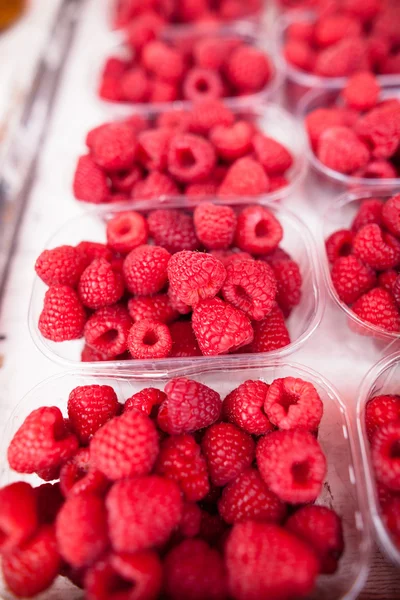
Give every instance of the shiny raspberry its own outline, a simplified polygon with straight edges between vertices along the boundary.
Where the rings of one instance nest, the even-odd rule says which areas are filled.
[[[223,418],[228,421],[235,424],[240,428],[249,433],[257,435],[261,435],[272,430],[273,426],[269,421],[264,412],[263,407],[267,391],[269,386],[262,381],[256,380],[247,380],[227,395],[223,402]]]
[[[77,248],[65,245],[49,250],[44,250],[37,259],[35,265],[35,270],[38,276],[49,286],[68,286],[75,287],[78,283],[80,277],[86,266],[86,259],[82,252]]]
[[[152,129],[146,130],[140,133],[137,138],[138,144],[137,154],[136,156],[139,163],[149,171],[163,171],[166,169],[168,160],[168,150],[171,138],[171,131],[168,129],[163,129]]]
[[[273,69],[268,59],[264,53],[257,48],[242,44],[231,53],[227,60],[225,68],[225,72],[229,82],[239,93],[246,93],[248,94],[260,91],[270,80],[273,74]]]
[[[226,271],[222,263],[211,255],[202,253],[187,251],[183,251],[175,254],[170,258],[168,265],[168,275],[170,286],[178,297],[182,301],[186,304],[194,306],[202,299],[214,297],[221,288],[226,276]]]
[[[150,89],[150,83],[146,73],[141,67],[134,67],[128,69],[120,78],[116,83],[116,89],[117,101],[125,100],[130,102],[139,103],[148,101]]]
[[[178,321],[171,324],[169,328],[172,341],[172,347],[170,356],[177,357],[201,356],[201,352],[199,347],[190,321]]]
[[[124,261],[123,272],[127,287],[132,294],[139,295],[148,295],[159,292],[163,288],[167,281],[167,267],[170,256],[169,252],[163,248],[158,246],[142,245],[130,252]]]
[[[199,67],[215,70],[219,70],[224,64],[227,54],[241,42],[232,38],[228,38],[216,36],[212,37],[207,36],[196,41],[193,47],[193,56],[196,63]]]
[[[164,358],[168,356],[172,347],[172,342],[168,326],[160,322],[148,319],[143,319],[133,324],[130,330],[128,338],[128,350],[134,358],[141,359],[145,359]]]
[[[268,316],[260,321],[253,322],[254,338],[249,348],[250,352],[257,353],[273,351],[291,344],[290,335],[285,323],[284,316],[278,305],[274,305]]]
[[[218,197],[243,196],[255,196],[266,193],[269,188],[269,179],[262,166],[258,161],[251,157],[246,156],[236,160],[229,169],[218,190]]]
[[[210,100],[201,102],[195,104],[190,112],[189,121],[189,129],[194,133],[205,135],[209,133],[212,128],[218,125],[232,125],[235,120],[235,117],[231,110],[220,100]]]
[[[379,225],[373,224],[369,224],[361,228],[355,235],[353,245],[354,252],[364,263],[373,268],[379,270],[383,270],[390,269],[396,266],[400,263],[400,242],[390,234],[383,232]]]
[[[149,102],[154,104],[172,102],[178,99],[179,92],[178,87],[175,82],[168,82],[161,79],[155,78],[150,83],[150,95]]]
[[[186,315],[192,312],[192,307],[183,302],[178,296],[173,288],[169,286],[168,291],[168,296],[172,307],[181,315]]]
[[[345,77],[368,68],[366,43],[361,37],[349,37],[341,40],[335,44],[324,49],[317,55],[316,61],[314,67],[315,74],[325,77]]]
[[[8,485],[0,489],[0,554],[6,554],[19,546],[27,540],[36,532],[38,525],[38,516],[37,497],[35,491],[30,484],[23,482],[17,482]]]
[[[136,200],[146,200],[157,199],[165,197],[174,197],[181,193],[172,178],[165,174],[154,171],[148,175],[146,179],[139,181],[135,186],[132,192],[132,197]]]
[[[378,275],[378,280],[379,286],[393,294],[395,298],[397,305],[398,303],[396,298],[395,289],[395,284],[398,277],[398,272],[393,269],[383,272]]]
[[[369,291],[376,283],[376,276],[374,271],[368,266],[362,263],[356,256],[351,255],[338,258],[334,263],[332,268],[331,275],[333,285],[340,299],[347,304],[351,304],[360,298],[364,293]]]
[[[92,263],[86,268],[81,277],[79,282],[78,291],[79,297],[83,305],[94,310],[114,304],[121,298],[124,292],[124,282],[121,274],[113,269],[111,264],[103,258],[98,259],[94,259]]]
[[[317,155],[319,159],[323,164],[331,169],[344,174],[351,174],[366,165],[369,159],[370,155],[368,148],[349,127],[337,126],[325,130],[320,137],[317,151]]]
[[[251,124],[243,120],[238,120],[232,126],[218,125],[211,130],[209,138],[216,150],[219,157],[225,160],[231,161],[242,157],[251,151],[252,137],[254,144],[253,132],[253,128]]]
[[[134,409],[140,410],[149,416],[153,416],[154,410],[157,410],[158,406],[167,398],[166,394],[162,391],[156,388],[149,387],[143,389],[127,399],[124,405],[124,412]]]
[[[365,408],[365,423],[368,439],[371,442],[376,431],[381,427],[395,421],[400,420],[400,396],[392,395],[378,395],[368,401]]]
[[[357,110],[364,111],[372,109],[377,103],[381,91],[380,86],[375,76],[368,72],[354,74],[348,81],[342,93],[343,98],[348,106]]]
[[[293,159],[291,154],[282,144],[275,140],[262,134],[258,133],[253,138],[253,145],[256,156],[268,175],[282,175],[293,165]]]
[[[125,32],[126,41],[131,47],[137,51],[139,51],[149,42],[157,38],[162,29],[166,24],[164,19],[154,11],[150,10],[147,10],[129,22]]]
[[[392,197],[383,205],[382,212],[382,217],[383,225],[388,229],[390,233],[397,237],[400,237],[400,194]]]
[[[372,160],[362,169],[358,172],[356,172],[356,175],[364,178],[371,179],[392,179],[397,177],[397,172],[395,167],[392,163],[387,160],[381,159],[375,159],[377,160]]]
[[[333,127],[344,125],[343,113],[337,109],[331,108],[318,108],[308,114],[305,119],[305,125],[312,148],[316,151],[321,136],[324,131]]]
[[[85,266],[87,266],[96,258],[103,258],[109,262],[112,262],[114,256],[112,251],[104,244],[96,242],[88,241],[81,241],[75,248],[84,255],[85,261]]]
[[[353,304],[352,309],[362,320],[381,328],[391,332],[396,332],[400,331],[400,315],[392,295],[387,290],[380,288],[375,288],[363,295]]]
[[[108,485],[108,481],[105,476],[93,467],[89,448],[80,448],[78,452],[61,467],[60,474],[60,487],[62,494],[66,497],[70,495],[78,495],[82,493],[90,493],[102,495],[107,489]]]
[[[345,257],[352,253],[353,233],[349,230],[343,229],[334,232],[326,239],[325,244],[326,251],[328,259],[330,263],[335,263],[335,261],[341,257]]]
[[[133,165],[130,169],[126,170],[120,171],[110,174],[110,178],[112,186],[113,191],[117,192],[121,194],[130,194],[136,184],[142,179],[143,175],[143,171],[139,165]]]
[[[304,429],[312,432],[318,429],[323,413],[323,404],[317,391],[314,386],[310,383],[298,378],[287,377],[285,378],[277,379],[270,385],[265,397],[264,406],[264,411],[271,423],[280,429],[284,430],[295,429]]]
[[[192,216],[181,211],[172,209],[159,209],[151,212],[148,217],[148,223],[151,236],[156,244],[164,248],[172,254],[184,250],[195,250],[199,248],[199,241],[197,238]]]
[[[185,196],[190,198],[196,198],[200,197],[201,198],[206,197],[215,196],[217,192],[217,183],[214,181],[203,182],[190,184],[186,186],[185,191]]]
[[[148,71],[166,81],[170,81],[174,82],[179,80],[183,76],[185,64],[183,56],[178,50],[159,40],[150,41],[143,49],[142,56],[142,63]]]
[[[283,49],[283,53],[286,61],[295,67],[304,71],[312,71],[315,63],[316,55],[315,51],[311,48],[309,44],[303,40],[299,39],[288,39]]]
[[[232,207],[228,206],[215,205],[204,201],[195,208],[193,217],[196,234],[201,243],[209,250],[221,249],[225,249],[229,248],[233,241],[237,222],[236,215]]]
[[[145,218],[140,213],[133,211],[128,211],[119,213],[108,221],[106,227],[107,243],[110,248],[116,252],[126,254],[135,248],[146,243],[148,235],[148,226]]]
[[[134,323],[145,319],[168,324],[178,318],[179,314],[172,306],[168,294],[157,294],[153,296],[139,296],[135,298],[131,298],[128,302],[128,311]]]
[[[235,240],[238,247],[243,251],[258,255],[269,253],[277,248],[283,236],[283,231],[279,222],[270,210],[261,206],[248,206],[242,210],[238,217]]]
[[[345,14],[335,14],[323,17],[322,17],[317,21],[314,30],[314,40],[317,45],[322,48],[334,45],[341,40],[346,38],[359,36],[361,32],[361,26],[357,19],[351,17]]]
[[[372,155],[376,158],[388,158],[394,155],[398,147],[400,131],[400,103],[395,101],[393,104],[379,106],[370,111],[359,119],[355,126],[356,133],[372,147]]]
[[[400,443],[400,421],[398,420],[382,426],[374,433],[371,446],[372,462],[375,472],[376,478],[390,489],[396,491],[400,491],[400,457],[399,453]]]
[[[224,85],[220,75],[217,71],[196,67],[192,67],[187,73],[182,88],[184,98],[192,102],[197,103],[204,102],[212,100],[216,100],[222,97],[224,93]]]
[[[174,176],[178,181],[194,183],[207,179],[213,171],[215,165],[216,159],[215,151],[212,145],[206,140],[197,135],[182,133],[175,136],[171,141],[168,156],[168,167],[170,174]]]
[[[53,286],[48,289],[44,298],[43,308],[39,318],[38,327],[41,334],[47,339],[56,342],[78,339],[82,336],[86,318],[84,309],[75,291],[70,286]]]
[[[116,415],[119,407],[117,397],[112,387],[105,385],[88,385],[77,387],[72,390],[68,399],[68,416],[71,427],[73,431],[77,436],[81,444],[88,444],[94,433],[108,421]]]
[[[128,312],[123,306],[116,304],[116,305],[99,309],[89,318],[85,326],[84,333],[85,341],[92,349],[105,357],[105,359],[113,359],[127,350],[127,342],[129,332],[132,322]]]
[[[272,268],[277,284],[277,288],[276,301],[286,317],[289,315],[293,308],[299,304],[301,299],[302,277],[299,266],[294,260],[288,259],[284,259],[280,260],[274,260],[271,264]]]
[[[99,204],[107,201],[109,194],[109,189],[107,177],[103,170],[95,163],[90,155],[82,155],[78,160],[74,175],[73,186],[73,191],[74,195],[77,200]]]
[[[258,442],[256,452],[258,468],[263,479],[275,494],[283,501],[296,504],[314,501],[320,493],[326,472],[326,459],[318,442],[312,433],[300,429],[289,431],[275,431],[265,436]]]
[[[99,130],[94,138],[91,150],[94,161],[101,167],[110,171],[116,171],[130,167],[134,161],[137,145],[135,133],[131,126],[127,123],[111,123],[105,125]]]
[[[358,211],[352,223],[351,229],[355,233],[359,230],[366,225],[373,224],[382,225],[382,215],[383,203],[380,199],[376,198],[370,198],[362,201],[358,209]]]

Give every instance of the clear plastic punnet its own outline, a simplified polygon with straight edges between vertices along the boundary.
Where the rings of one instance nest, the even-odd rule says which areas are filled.
[[[334,509],[342,518],[344,532],[345,550],[335,574],[318,578],[316,588],[308,600],[353,600],[358,596],[366,580],[370,560],[371,544],[367,520],[363,477],[358,462],[346,407],[333,387],[317,373],[300,365],[274,361],[267,365],[263,362],[251,361],[242,356],[240,362],[235,365],[228,361],[219,365],[191,365],[184,368],[157,374],[148,373],[148,379],[133,375],[130,371],[109,373],[104,372],[93,373],[70,371],[44,381],[36,387],[16,406],[1,438],[1,463],[3,467],[0,484],[5,485],[10,482],[23,479],[37,485],[40,480],[35,476],[22,476],[11,471],[7,466],[6,454],[8,445],[16,431],[31,411],[45,405],[58,405],[65,413],[69,394],[75,386],[95,383],[112,385],[122,403],[134,393],[149,385],[162,389],[170,377],[177,374],[195,379],[215,389],[223,398],[236,387],[248,379],[261,379],[268,383],[277,378],[289,376],[298,377],[310,382],[316,387],[324,406],[324,412],[317,436],[327,458],[328,470],[323,489],[317,503]],[[52,589],[40,597],[44,600],[52,600],[61,597],[65,600],[82,598],[82,592],[73,586],[67,579],[59,578]],[[6,600],[13,598],[0,583],[0,596]]]
[[[378,363],[369,371],[360,388],[357,404],[357,429],[363,464],[367,494],[369,515],[374,527],[376,538],[383,552],[396,566],[400,568],[400,549],[394,542],[383,520],[379,504],[376,482],[371,459],[370,445],[367,436],[365,422],[365,408],[368,401],[379,394],[400,394],[400,353],[396,352],[385,358]]]
[[[320,284],[319,269],[313,240],[306,226],[293,214],[275,204],[266,204],[282,225],[284,236],[280,245],[298,262],[303,280],[301,302],[294,309],[286,323],[292,340],[288,346],[269,353],[246,355],[255,357],[260,356],[268,362],[288,355],[299,349],[312,334],[320,322],[324,311],[325,299],[324,291]],[[130,209],[146,214],[157,208],[183,209],[190,212],[200,201],[181,199],[160,201],[156,207],[152,201],[137,202],[110,208],[106,207],[88,212],[67,222],[49,241],[46,247],[51,248],[65,244],[74,245],[84,240],[106,243],[106,222],[115,215]],[[32,336],[37,346],[51,359],[64,365],[75,366],[80,365],[80,355],[84,344],[83,340],[57,343],[45,339],[38,330],[38,321],[42,308],[46,285],[36,276],[32,294],[29,313],[29,325]],[[182,358],[171,358],[152,360],[133,360],[98,363],[84,363],[87,367],[98,368],[100,364],[105,372],[128,368],[133,373],[141,373],[145,377],[151,377],[154,372],[162,372],[177,369],[188,364],[208,365],[211,360],[213,364],[229,361],[236,362],[242,355]],[[248,198],[229,201],[215,199],[213,203],[226,204],[239,207],[254,204],[254,200]]]

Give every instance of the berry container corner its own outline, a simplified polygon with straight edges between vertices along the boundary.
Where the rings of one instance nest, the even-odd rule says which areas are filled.
[[[398,394],[400,389],[400,353],[396,352],[383,359],[371,368],[360,387],[357,403],[357,431],[364,471],[367,494],[369,517],[372,522],[377,542],[385,555],[393,564],[400,568],[400,548],[395,545],[382,518],[379,505],[376,483],[372,465],[370,449],[365,426],[365,408],[368,401],[378,394]]]
[[[364,487],[358,457],[354,451],[354,445],[346,407],[331,384],[316,372],[300,365],[275,360],[267,365],[264,360],[256,362],[242,356],[239,362],[234,364],[229,361],[219,364],[190,365],[182,369],[179,375],[191,377],[215,389],[223,398],[233,389],[248,379],[260,379],[270,382],[277,378],[289,376],[298,377],[309,381],[316,387],[324,406],[324,414],[319,430],[319,440],[327,457],[328,473],[318,503],[333,508],[342,516],[345,542],[345,551],[336,574],[332,576],[319,576],[315,590],[308,600],[353,600],[358,596],[366,580],[370,563],[371,542],[366,516]],[[109,372],[99,370],[96,374],[82,370],[74,370],[47,379],[30,391],[14,410],[2,436],[1,455],[2,464],[6,465],[7,446],[18,428],[30,412],[49,401],[59,406],[61,410],[66,410],[68,395],[73,388],[79,385],[106,384],[113,386],[121,402],[147,385],[162,388],[174,372],[152,373],[150,379],[135,375],[130,370]],[[67,600],[81,597],[67,580],[59,579],[53,588]],[[22,477],[4,466],[1,475],[0,484],[5,485]],[[43,600],[54,600],[58,595],[51,590],[42,596]],[[11,596],[6,593],[0,583],[0,595],[5,600],[11,600]],[[22,478],[34,484],[39,482],[37,476],[26,476]]]

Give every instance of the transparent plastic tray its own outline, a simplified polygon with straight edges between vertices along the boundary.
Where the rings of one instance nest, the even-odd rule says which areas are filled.
[[[365,378],[360,388],[357,405],[357,429],[363,464],[367,493],[369,513],[374,527],[376,538],[383,552],[396,566],[400,568],[400,549],[395,544],[382,518],[379,504],[375,478],[371,460],[370,445],[367,437],[365,423],[365,408],[368,401],[378,394],[400,394],[400,353],[397,352],[382,360],[371,369]]]
[[[316,329],[324,312],[325,297],[319,281],[318,265],[314,243],[307,228],[295,215],[275,205],[268,205],[269,209],[275,214],[282,224],[284,235],[281,245],[299,264],[303,280],[301,302],[293,311],[287,322],[292,341],[290,345],[272,352],[249,356],[262,356],[264,360],[269,362],[290,354],[300,348]],[[155,208],[154,202],[146,201],[90,211],[79,217],[69,221],[51,238],[46,247],[51,248],[64,244],[74,245],[83,240],[106,242],[105,222],[119,212],[133,209],[140,212],[147,213]],[[83,340],[56,343],[45,339],[38,330],[38,319],[42,308],[46,285],[36,276],[29,311],[29,326],[34,341],[41,351],[51,359],[64,365],[81,366],[80,353],[83,347]],[[155,372],[175,371],[189,364],[208,365],[211,360],[214,365],[227,360],[227,356],[203,357],[188,358],[170,358],[155,360],[112,361],[103,363],[85,363],[85,367],[99,368],[100,364],[104,371],[113,371],[127,368],[133,373],[149,377]],[[186,208],[191,211],[200,201],[182,198],[171,201],[160,202],[157,206],[164,208]],[[235,202],[220,200],[213,201],[222,204],[229,204],[233,206],[241,206],[255,203],[250,199],[239,199]],[[230,355],[228,360],[234,363],[244,355]]]
[[[322,492],[317,502],[332,508],[342,517],[344,530],[345,552],[339,563],[339,570],[332,576],[321,576],[318,580],[316,590],[310,598],[317,600],[350,600],[357,597],[367,577],[371,547],[364,502],[365,498],[363,479],[354,450],[354,446],[346,408],[333,387],[322,377],[313,371],[295,364],[273,362],[267,366],[261,362],[248,361],[242,356],[240,363],[234,365],[228,362],[218,365],[189,366],[181,369],[180,375],[189,376],[215,389],[223,398],[233,389],[248,379],[262,379],[269,383],[276,378],[290,376],[299,377],[311,382],[316,386],[324,405],[324,413],[319,430],[319,440],[327,457],[328,471]],[[71,371],[46,380],[31,391],[15,408],[2,437],[1,464],[6,466],[6,451],[13,434],[31,411],[43,405],[58,405],[65,413],[69,392],[76,386],[94,383],[113,385],[121,402],[145,386],[163,387],[171,374],[169,370],[159,375],[152,374],[152,379],[144,381],[140,376],[135,376],[128,372],[113,373],[99,372],[95,375],[88,373]],[[79,592],[66,581],[60,578],[57,587],[65,600],[79,596]],[[19,475],[5,467],[0,480],[1,485],[21,479]],[[0,586],[0,596],[7,600],[11,598]],[[31,475],[23,478],[36,484],[40,481]],[[44,600],[55,598],[50,592],[40,597]]]

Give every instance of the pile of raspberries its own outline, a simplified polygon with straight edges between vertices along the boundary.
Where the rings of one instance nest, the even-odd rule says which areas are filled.
[[[267,54],[254,45],[238,37],[202,36],[197,39],[185,38],[167,42],[157,38],[148,42],[139,50],[133,49],[129,58],[112,57],[107,60],[102,73],[99,88],[99,96],[106,100],[117,102],[146,103],[165,103],[182,100],[195,102],[235,96],[247,96],[264,90],[274,76],[274,68]],[[128,37],[128,45],[133,46],[133,41]]]
[[[327,460],[317,438],[324,406],[313,384],[293,377],[278,378],[269,385],[261,380],[247,380],[221,400],[219,393],[199,382],[181,377],[170,380],[163,389],[144,388],[121,404],[113,388],[107,385],[86,385],[73,389],[68,398],[68,419],[54,406],[38,408],[29,414],[12,439],[8,449],[8,463],[17,473],[35,473],[47,482],[35,488],[21,481],[0,489],[0,511],[2,570],[6,584],[16,596],[31,597],[48,588],[59,573],[84,589],[86,600],[107,600],[114,598],[188,600],[245,600],[305,598],[312,592],[318,574],[334,574],[344,547],[341,519],[332,509],[314,504],[321,492],[327,469]]]
[[[400,74],[400,22],[398,1],[373,0],[366,2],[362,0],[330,0],[322,2],[317,12],[319,17],[313,22],[299,19],[288,27],[283,50],[286,61],[300,70],[323,77],[345,77],[360,71],[370,71],[377,74]]]
[[[113,23],[116,28],[127,28],[135,33],[135,37],[149,39],[165,27],[171,24],[193,24],[211,27],[224,23],[256,16],[261,14],[264,4],[264,0],[221,0],[145,0],[115,0],[114,7]]]
[[[334,232],[326,241],[326,251],[331,267],[331,277],[333,285],[340,299],[346,304],[352,307],[352,311],[361,319],[388,332],[400,332],[400,193],[386,200],[375,198],[369,198],[362,201],[350,228]]]
[[[85,345],[81,361],[124,359],[146,359],[226,354],[238,351],[251,353],[268,352],[289,345],[290,339],[285,320],[301,299],[302,278],[298,264],[279,246],[283,233],[280,223],[271,211],[262,206],[253,205],[235,209],[228,205],[219,205],[203,202],[190,213],[175,209],[160,209],[152,211],[146,216],[134,211],[119,212],[106,225],[107,244],[84,241],[74,247],[66,245],[43,251],[36,261],[36,272],[48,287],[38,325],[41,334],[49,340],[60,342],[84,337]]]
[[[377,494],[383,519],[392,537],[394,543],[400,550],[400,476],[399,459],[400,437],[400,395],[379,395],[368,401],[365,410],[365,425],[370,448],[373,468],[376,480]]]
[[[191,197],[229,197],[236,196],[247,197],[256,196],[275,191],[288,185],[294,158],[288,149],[278,141],[270,137],[255,124],[254,114],[247,112],[235,114],[220,101],[209,101],[196,104],[191,110],[172,110],[163,113],[152,123],[140,116],[135,115],[124,121],[103,124],[87,133],[86,142],[89,152],[79,158],[74,176],[73,189],[75,197],[79,200],[95,203],[126,201],[130,198],[137,200],[153,199],[158,200],[162,197],[175,197],[182,194]]]
[[[351,77],[333,105],[313,110],[305,117],[305,125],[311,147],[316,156],[323,165],[342,174],[369,179],[392,179],[400,177],[400,100],[396,98],[380,100],[381,90],[378,82],[374,75],[364,72]]]

